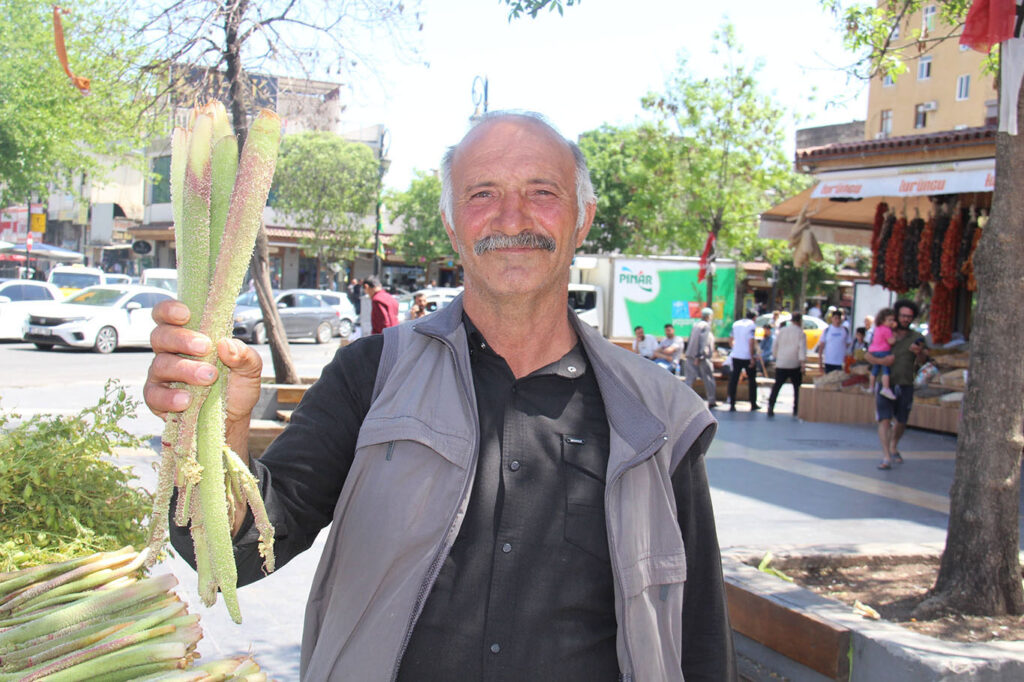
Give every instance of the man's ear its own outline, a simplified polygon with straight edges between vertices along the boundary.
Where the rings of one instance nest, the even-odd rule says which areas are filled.
[[[443,210],[441,216],[443,224],[453,250],[461,256],[462,255],[459,251],[459,246],[454,231],[449,222],[449,218]]]
[[[584,221],[580,228],[576,231],[575,247],[579,248],[587,236],[590,229],[596,213],[596,201],[590,201],[585,206],[585,216]]]

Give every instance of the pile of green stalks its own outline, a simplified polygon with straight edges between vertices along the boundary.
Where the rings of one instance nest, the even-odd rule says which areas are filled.
[[[239,160],[238,145],[223,105],[215,102],[195,110],[189,130],[178,128],[173,133],[170,184],[177,245],[179,299],[190,308],[191,317],[187,326],[208,336],[214,344],[210,354],[200,359],[218,365],[218,380],[210,387],[187,386],[193,397],[187,410],[168,419],[163,439],[163,452],[150,529],[150,548],[157,548],[165,541],[168,507],[175,487],[178,491],[174,523],[190,527],[195,551],[199,595],[206,606],[214,605],[219,590],[234,622],[241,623],[231,532],[233,511],[238,501],[251,508],[260,537],[259,548],[267,572],[274,571],[273,532],[255,479],[244,462],[225,443],[225,395],[228,371],[215,355],[218,341],[232,336],[233,307],[251,257],[273,177],[280,140],[281,119],[271,111],[261,111],[252,124]]]
[[[188,614],[186,606],[171,589],[178,583],[172,574],[143,578],[141,572],[150,550],[137,553],[128,547],[119,550],[0,574],[0,682],[80,682],[87,679],[114,682],[125,680],[243,680],[258,682],[267,679],[250,657],[217,661],[197,667],[190,667],[198,656],[194,649],[202,636],[198,615]]]

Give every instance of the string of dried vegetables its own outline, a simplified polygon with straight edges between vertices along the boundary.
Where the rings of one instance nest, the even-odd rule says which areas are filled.
[[[962,267],[961,271],[965,278],[965,282],[966,288],[970,291],[977,291],[977,281],[975,276],[974,261],[974,257],[979,242],[981,238],[986,220],[985,216],[981,216],[975,223],[975,227],[971,236],[971,243],[967,258]]]
[[[920,283],[925,283],[933,281],[931,266],[931,253],[934,236],[934,216],[929,216],[923,227],[920,237],[917,250],[918,279]]]
[[[956,288],[959,276],[958,259],[960,252],[960,245],[963,234],[963,222],[959,210],[954,209],[949,225],[943,240],[940,267],[940,277],[945,288],[952,290]]]
[[[920,287],[918,261],[918,249],[925,223],[920,217],[916,217],[908,223],[904,238],[900,273],[902,280],[903,292]]]
[[[948,288],[942,281],[936,281],[933,288],[929,321],[929,332],[932,338],[932,342],[939,345],[948,343],[952,338],[954,307],[955,303],[952,289]]]
[[[883,281],[889,289],[898,293],[906,292],[906,288],[903,284],[903,278],[901,273],[903,257],[904,240],[908,224],[906,216],[901,216],[895,221],[885,254],[885,276]]]
[[[891,235],[896,219],[894,213],[887,213],[883,221],[877,246],[874,252],[875,258],[871,273],[871,282],[874,284],[886,285],[886,255]]]
[[[934,219],[934,227],[932,239],[930,246],[930,256],[931,276],[928,281],[937,282],[941,280],[941,275],[942,249],[945,236],[950,224],[951,217],[945,207],[939,206]]]

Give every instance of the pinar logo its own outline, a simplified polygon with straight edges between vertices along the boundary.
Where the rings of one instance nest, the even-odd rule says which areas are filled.
[[[622,266],[618,276],[618,284],[622,285],[625,284],[637,286],[641,290],[647,293],[653,292],[653,275],[644,273],[641,269],[635,272],[627,266]]]

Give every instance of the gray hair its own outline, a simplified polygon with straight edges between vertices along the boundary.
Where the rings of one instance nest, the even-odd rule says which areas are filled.
[[[544,116],[536,112],[515,110],[500,110],[487,113],[475,119],[470,130],[486,122],[511,118],[524,118],[539,123],[567,144],[573,155],[575,166],[575,190],[577,205],[576,230],[582,229],[585,218],[587,205],[596,201],[596,197],[585,158],[579,146],[574,142],[565,138]],[[455,153],[459,145],[455,144],[448,148],[441,161],[441,180],[442,184],[439,208],[443,216],[451,223],[454,203],[454,192],[452,184],[452,164]]]

